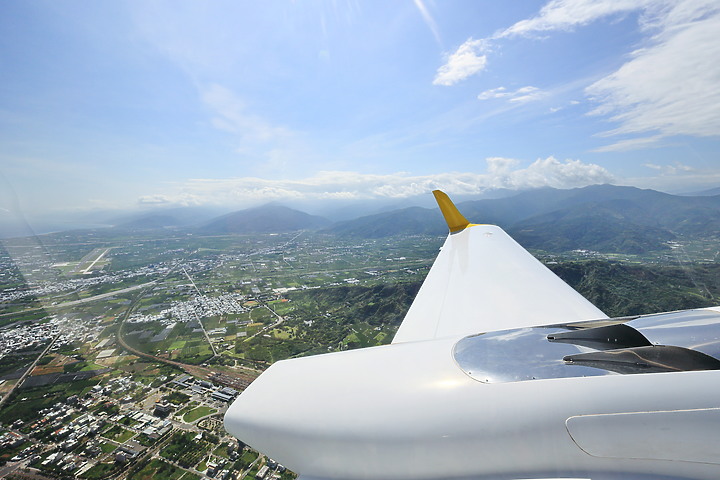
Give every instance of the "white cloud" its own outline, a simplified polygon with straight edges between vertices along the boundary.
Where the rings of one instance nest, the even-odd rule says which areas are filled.
[[[638,29],[644,36],[642,47],[631,53],[629,60],[616,71],[595,82],[586,89],[586,94],[597,104],[592,114],[606,116],[618,126],[605,134],[646,135],[642,138],[621,140],[596,151],[619,151],[656,146],[662,138],[677,135],[704,137],[720,135],[720,46],[717,35],[720,30],[720,3],[714,0],[550,0],[535,16],[520,21],[486,39],[467,41],[438,72],[434,84],[451,85],[483,70],[488,60],[482,53],[488,52],[493,44],[517,37],[531,37],[579,28],[606,18],[616,19],[631,14],[637,15]],[[479,99],[510,97],[510,93],[502,87],[481,93]],[[536,91],[524,95],[515,95],[510,101],[523,102],[537,99]],[[464,55],[478,60],[473,68],[460,68],[471,61],[463,62]]]
[[[715,166],[693,167],[676,161],[675,163],[662,165],[650,163],[645,163],[644,166],[658,173],[654,175],[643,175],[642,177],[628,178],[623,179],[622,184],[631,185],[641,188],[650,188],[671,193],[684,193],[704,190],[717,187],[720,182],[720,168]]]
[[[226,205],[246,205],[277,200],[281,201],[306,200],[359,200],[405,198],[426,194],[437,187],[451,194],[480,194],[486,190],[496,188],[521,189],[543,187],[568,188],[615,181],[615,177],[602,167],[577,160],[560,161],[552,157],[537,160],[525,168],[519,168],[519,160],[500,157],[489,157],[487,161],[487,173],[452,172],[427,175],[411,175],[406,173],[384,174],[365,174],[348,171],[324,171],[299,180],[275,180],[252,177],[224,179],[194,179],[177,186],[176,192],[145,195],[138,200],[143,203],[171,203],[187,205],[209,204]]]
[[[486,41],[481,39],[477,40],[470,38],[459,47],[453,54],[449,55],[445,64],[438,68],[437,73],[433,81],[433,85],[451,86],[481,71],[485,68],[487,61],[487,57],[484,53],[489,49]]]
[[[518,103],[524,103],[542,98],[547,94],[538,88],[533,86],[526,86],[513,91],[509,91],[504,87],[500,87],[484,91],[478,95],[478,100],[484,100],[502,98],[507,98],[509,102]]]
[[[519,103],[523,103],[531,101],[538,100],[546,94],[536,87],[531,86],[527,86],[519,89],[513,93],[509,101]]]
[[[500,39],[516,36],[526,36],[539,32],[570,29],[578,25],[584,25],[603,17],[615,14],[639,10],[653,0],[553,0],[544,6],[536,17],[520,21],[488,38],[476,40],[470,38],[457,49],[438,70],[433,85],[451,86],[483,70],[487,63],[487,53],[490,49],[492,43]]]
[[[648,163],[642,165],[646,167],[658,171],[662,175],[673,175],[693,173],[697,173],[697,169],[688,165],[683,164],[679,162],[675,162],[675,164],[671,165],[660,165]]]
[[[487,168],[488,173],[495,176],[506,175],[511,172],[513,167],[515,167],[519,164],[518,160],[509,158],[501,157],[490,157],[486,159],[488,167]]]
[[[695,8],[681,4],[669,10],[661,17],[647,23],[660,30],[653,36],[652,44],[633,53],[632,59],[615,72],[589,86],[586,92],[599,104],[593,113],[597,115],[610,115],[610,120],[619,123],[617,128],[608,132],[609,135],[655,133],[657,139],[671,135],[716,136],[720,134],[720,47],[717,34],[720,30],[720,8],[716,2],[690,2]]]
[[[169,204],[173,202],[171,198],[166,195],[158,194],[152,195],[145,195],[138,198],[138,203],[142,205],[164,205]]]
[[[551,156],[544,159],[538,159],[526,168],[512,171],[497,176],[494,180],[497,186],[502,188],[517,189],[537,188],[547,186],[557,188],[570,188],[602,183],[613,183],[618,179],[604,168],[598,165],[585,163],[579,160],[569,160],[561,161]]]
[[[211,122],[215,128],[227,132],[233,136],[236,143],[235,152],[252,161],[253,167],[255,171],[269,170],[285,174],[296,162],[299,157],[308,161],[315,155],[309,150],[302,132],[292,130],[284,126],[276,124],[265,118],[252,112],[243,100],[231,90],[223,86],[213,84],[201,90],[201,97],[203,102],[209,109],[212,115]]]
[[[516,36],[526,36],[540,32],[544,32],[560,30],[569,30],[577,26],[586,25],[601,18],[639,10],[652,3],[652,0],[552,0],[543,7],[537,16],[520,21],[495,35],[494,38],[500,38]],[[656,5],[663,2],[654,1]]]
[[[632,53],[631,59],[616,71],[589,86],[585,91],[598,105],[592,112],[597,115],[606,115],[619,126],[606,134],[641,134],[651,132],[653,136],[616,142],[596,151],[622,151],[652,146],[663,137],[675,135],[716,136],[720,133],[720,59],[720,44],[717,40],[717,33],[720,29],[720,4],[714,0],[690,0],[684,1],[662,0],[552,0],[543,7],[537,16],[523,20],[495,35],[495,39],[532,35],[538,33],[573,29],[603,18],[635,12],[640,13],[639,28],[647,35],[646,46]]]
[[[487,90],[479,94],[478,97],[479,100],[484,100],[498,98],[502,98],[510,95],[510,94],[505,87],[498,87],[496,88]]]

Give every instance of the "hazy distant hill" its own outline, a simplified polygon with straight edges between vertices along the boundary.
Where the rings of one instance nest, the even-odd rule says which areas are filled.
[[[587,249],[604,252],[617,252],[637,254],[668,248],[665,243],[677,237],[666,229],[640,225],[618,217],[611,212],[604,211],[591,207],[586,209],[568,209],[571,211],[561,211],[537,217],[509,226],[507,230],[518,242],[527,247],[551,251],[566,251],[578,249]],[[580,213],[585,210],[585,214]]]
[[[420,234],[444,234],[447,229],[440,212],[437,208],[429,209],[418,207],[411,207],[399,210],[361,217],[357,219],[337,223],[322,231],[329,233],[347,237],[352,236],[364,238],[377,238],[401,234],[407,235]]]
[[[111,216],[106,213],[103,217],[97,214],[92,218],[99,218],[104,223],[122,228],[159,228],[171,226],[189,226],[201,224],[228,212],[229,210],[215,207],[183,207],[157,208],[148,211],[118,214]]]
[[[692,235],[711,235],[720,233],[720,197],[689,197],[672,195],[651,190],[643,190],[632,187],[619,187],[607,185],[599,185],[568,191],[575,193],[562,199],[562,203],[547,203],[552,206],[544,211],[512,223],[514,228],[525,228],[532,226],[539,228],[549,227],[555,225],[573,224],[577,227],[581,227],[585,224],[606,225],[615,224],[632,230],[632,226],[642,229],[652,235],[662,235],[661,231],[666,231],[665,235],[683,234]],[[518,197],[527,195],[522,193]]]
[[[523,192],[511,197],[459,203],[459,209],[471,222],[499,224],[526,247],[555,251],[565,251],[579,248],[610,252],[641,253],[645,251],[667,248],[665,243],[680,234],[694,236],[720,235],[720,196],[691,197],[671,195],[651,190],[607,185],[597,185],[567,190],[546,188]],[[412,208],[374,215],[336,224],[326,231],[340,235],[370,238],[397,234],[444,233],[446,228],[437,209]]]
[[[720,187],[716,187],[710,189],[694,192],[688,192],[682,193],[679,195],[690,196],[713,196],[720,195]]]
[[[652,190],[640,189],[633,187],[606,185],[595,185],[586,187],[566,190],[546,188],[522,192],[513,197],[495,200],[484,200],[462,203],[462,209],[467,215],[478,216],[482,222],[501,221],[510,224],[555,212],[578,208],[586,211],[590,208],[599,208],[632,222],[650,226],[669,228],[678,228],[682,222],[720,210],[720,197],[693,197],[672,195]]]
[[[171,215],[154,214],[150,214],[120,224],[115,226],[115,228],[133,230],[150,230],[178,226],[183,222]]]
[[[286,207],[277,205],[267,205],[239,211],[224,215],[214,219],[198,229],[205,234],[250,233],[277,233],[301,230],[312,230],[321,228],[330,224],[330,221],[322,217],[310,215],[306,213]]]

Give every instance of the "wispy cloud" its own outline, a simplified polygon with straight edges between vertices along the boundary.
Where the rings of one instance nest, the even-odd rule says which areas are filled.
[[[500,87],[484,91],[478,95],[478,100],[484,100],[502,98],[506,98],[508,101],[516,103],[524,103],[540,99],[547,94],[538,88],[533,86],[526,86],[513,91],[509,91],[504,87]]]
[[[476,40],[470,38],[465,42],[453,53],[448,56],[445,64],[438,68],[436,75],[433,81],[433,85],[451,86],[481,71],[485,68],[487,61],[486,53],[488,49],[488,44],[484,39]]]
[[[210,108],[214,116],[211,123],[217,128],[237,135],[242,142],[256,143],[269,143],[293,137],[293,132],[284,127],[271,124],[268,120],[250,112],[246,105],[234,92],[227,88],[213,83],[202,91],[201,96],[205,105]]]
[[[211,121],[212,125],[219,130],[227,132],[233,136],[236,144],[235,152],[252,161],[253,169],[257,171],[270,170],[281,173],[293,168],[298,158],[303,158],[309,162],[315,155],[309,151],[302,133],[275,123],[265,117],[255,114],[238,95],[228,88],[215,84],[201,90],[201,97],[203,102],[210,111],[212,116]]]
[[[536,16],[519,21],[508,28],[497,33],[493,38],[497,39],[518,36],[528,36],[542,32],[546,32],[562,30],[570,30],[578,26],[586,25],[604,17],[640,10],[652,3],[659,4],[663,2],[647,0],[552,0],[545,5]]]
[[[176,187],[176,192],[145,195],[137,200],[142,204],[174,204],[197,205],[204,204],[245,205],[276,200],[289,201],[298,200],[357,200],[406,198],[429,193],[433,189],[440,188],[452,194],[479,194],[489,189],[504,188],[519,190],[547,186],[558,188],[568,188],[615,181],[615,176],[602,167],[577,160],[560,161],[553,157],[537,160],[524,168],[519,168],[519,160],[500,157],[487,158],[487,173],[467,173],[453,172],[425,175],[411,175],[406,173],[384,174],[367,174],[349,171],[324,171],[298,180],[278,180],[250,177],[223,179],[192,179]]]
[[[657,171],[663,175],[669,175],[686,174],[692,172],[697,172],[697,168],[687,165],[683,164],[680,162],[675,162],[674,164],[668,165],[660,165],[649,163],[644,164],[645,167],[650,168]]]
[[[715,2],[689,2],[695,4],[692,10],[681,4],[667,11],[662,17],[654,19],[648,23],[658,30],[652,39],[652,44],[633,53],[632,59],[615,72],[589,86],[586,92],[599,104],[593,113],[597,115],[608,115],[611,121],[618,123],[618,127],[609,131],[608,135],[654,133],[656,139],[676,135],[686,135],[703,137],[718,136],[720,131],[720,43],[717,39],[717,33],[720,29],[720,6]]]
[[[433,84],[438,85],[450,86],[480,72],[486,67],[488,60],[486,55],[491,49],[494,44],[503,39],[519,36],[531,36],[540,32],[548,32],[560,30],[568,30],[578,26],[586,25],[601,18],[616,14],[640,10],[652,0],[552,0],[544,6],[536,16],[531,18],[522,20],[505,29],[500,31],[489,37],[477,40],[470,38],[457,49],[455,53],[448,56],[446,63],[439,68]]]
[[[442,41],[437,24],[424,3],[423,0],[414,0],[414,3],[424,20],[426,24],[431,31],[438,45],[442,45]]]
[[[595,152],[610,152],[631,151],[643,148],[649,148],[660,147],[661,145],[658,141],[663,137],[659,135],[654,135],[656,136],[633,138],[627,139],[615,142],[611,144],[600,147],[593,150]]]
[[[720,44],[717,40],[717,33],[720,29],[720,4],[715,0],[551,0],[533,17],[521,20],[487,38],[465,42],[439,70],[433,84],[451,85],[482,71],[488,63],[487,53],[498,43],[517,37],[531,38],[559,31],[568,31],[588,25],[599,20],[637,14],[638,29],[644,36],[644,46],[631,53],[629,60],[617,70],[592,83],[584,92],[597,104],[592,114],[606,117],[618,126],[604,133],[608,135],[630,135],[647,134],[642,138],[622,140],[595,151],[618,151],[652,147],[664,137],[679,135],[706,137],[720,135],[720,56]],[[511,95],[504,89],[494,89],[481,93],[479,99],[499,98]],[[515,96],[514,101],[530,101],[534,97]]]
[[[651,188],[674,193],[678,192],[683,193],[703,190],[717,187],[720,182],[720,168],[716,166],[695,167],[679,162],[675,162],[668,164],[645,163],[643,166],[657,173],[653,175],[644,175],[640,177],[622,179],[624,184],[633,185],[642,188]]]

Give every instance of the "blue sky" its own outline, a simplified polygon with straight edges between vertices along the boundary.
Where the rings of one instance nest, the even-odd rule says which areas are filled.
[[[18,209],[29,215],[72,209],[129,208],[169,205],[227,205],[241,207],[273,200],[403,198],[442,188],[456,194],[480,193],[490,188],[574,187],[604,182],[670,191],[691,191],[720,186],[720,5],[714,0],[658,1],[628,0],[478,1],[350,1],[339,0],[56,2],[5,0],[0,5],[0,202],[2,211]]]

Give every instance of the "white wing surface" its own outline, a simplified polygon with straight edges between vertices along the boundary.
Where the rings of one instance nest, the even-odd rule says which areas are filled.
[[[543,265],[498,226],[469,224],[443,192],[435,191],[435,195],[451,231],[429,273],[394,338],[393,343],[425,340],[474,334],[482,332],[603,318],[608,317]]]

